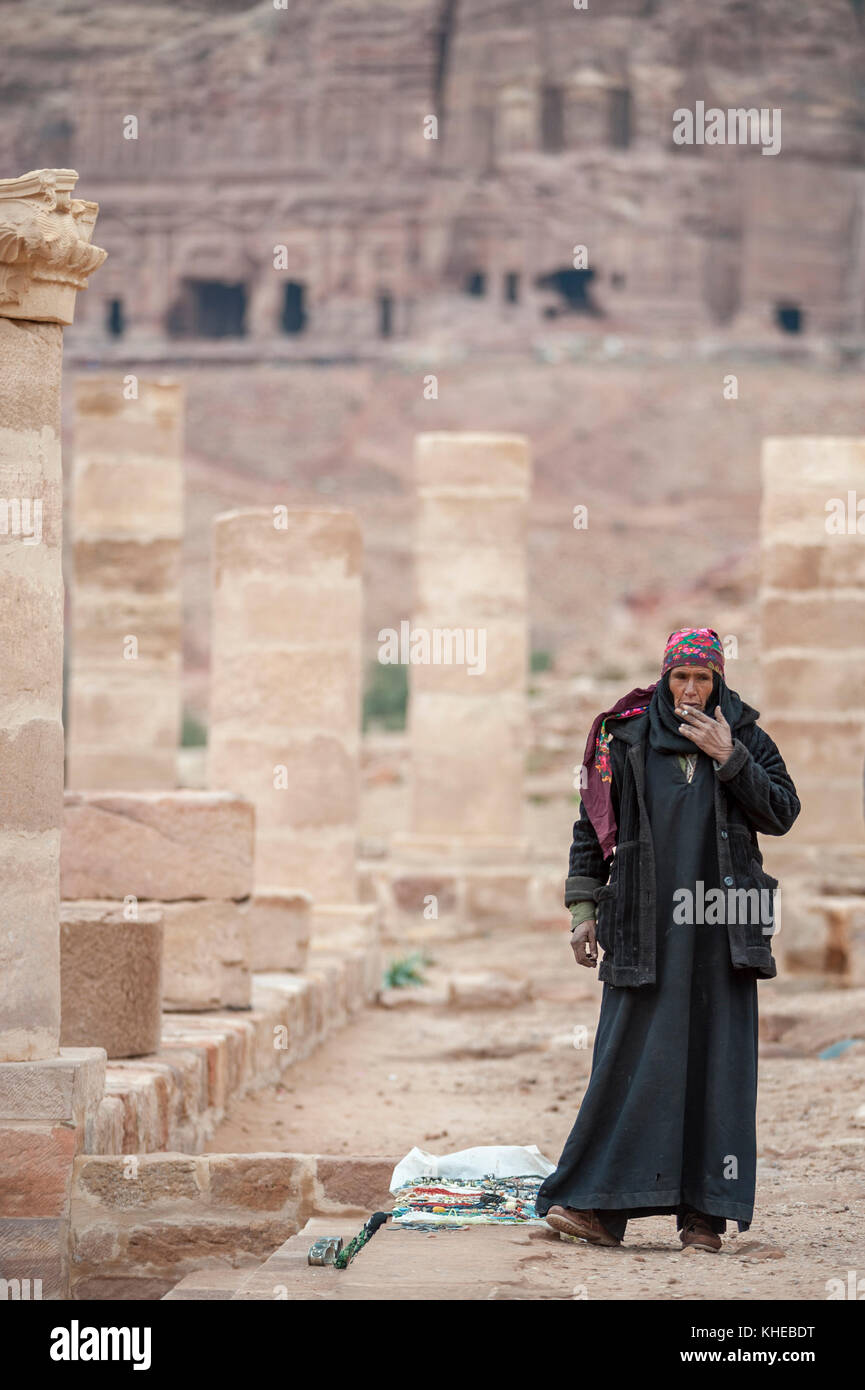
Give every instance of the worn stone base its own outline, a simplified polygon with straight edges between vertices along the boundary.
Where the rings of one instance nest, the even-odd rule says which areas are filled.
[[[244,904],[229,900],[204,900],[155,903],[164,917],[163,1008],[167,1011],[206,1011],[223,1008],[245,1009],[251,1006],[250,927]]]
[[[135,919],[127,920],[122,903],[88,902],[60,903],[61,991],[61,1045],[65,1047],[104,1047],[110,1059],[151,1053],[159,1047],[162,1021],[162,978],[163,914],[152,907],[137,907]]]
[[[73,1161],[93,1139],[97,1109],[104,1089],[105,1053],[100,1049],[67,1048],[57,1057],[40,1061],[0,1063],[0,1275],[19,1298],[64,1299],[69,1295],[70,1193]]]
[[[252,971],[304,971],[312,932],[312,897],[301,890],[291,891],[265,887],[257,889],[243,909],[248,921],[250,961]]]

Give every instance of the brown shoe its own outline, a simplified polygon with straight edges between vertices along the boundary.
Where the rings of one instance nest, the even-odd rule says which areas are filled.
[[[546,1218],[547,1224],[561,1235],[571,1239],[581,1239],[593,1244],[608,1246],[619,1246],[622,1242],[607,1231],[594,1211],[582,1211],[555,1205],[549,1209]]]
[[[704,1214],[694,1211],[688,1211],[685,1216],[683,1226],[679,1234],[683,1248],[693,1248],[719,1251],[722,1246],[722,1241],[720,1236],[712,1230],[710,1222]]]

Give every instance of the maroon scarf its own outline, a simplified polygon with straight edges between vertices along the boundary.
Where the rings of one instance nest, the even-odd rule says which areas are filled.
[[[594,721],[588,735],[583,762],[586,784],[582,792],[582,801],[596,833],[605,859],[610,855],[616,842],[617,826],[612,801],[612,779],[609,750],[611,735],[606,723],[616,718],[632,717],[647,710],[657,682],[645,688],[635,688],[618,700],[612,708],[599,714]]]

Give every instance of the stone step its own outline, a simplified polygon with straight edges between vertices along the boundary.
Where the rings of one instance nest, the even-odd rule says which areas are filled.
[[[228,1269],[224,1268],[204,1269],[188,1274],[164,1296],[161,1301],[207,1301],[230,1300],[243,1282],[257,1266],[250,1264]]]
[[[328,1235],[341,1235],[345,1244],[360,1230],[365,1217],[335,1218],[316,1216],[257,1269],[248,1274],[231,1300],[347,1301],[406,1302],[551,1299],[566,1300],[579,1296],[575,1284],[587,1264],[586,1256],[575,1262],[574,1246],[560,1240],[557,1233],[542,1225],[479,1224],[466,1228],[431,1232],[384,1224],[343,1271],[330,1266],[308,1266],[306,1253],[315,1239]],[[587,1246],[588,1261],[593,1258]]]
[[[345,1245],[358,1233],[371,1212],[349,1216],[316,1216],[309,1219],[303,1228],[287,1240],[259,1267],[246,1275],[231,1297],[234,1301],[283,1300],[339,1297],[338,1281],[344,1272],[329,1266],[309,1266],[308,1251],[315,1240],[327,1236],[341,1236]]]

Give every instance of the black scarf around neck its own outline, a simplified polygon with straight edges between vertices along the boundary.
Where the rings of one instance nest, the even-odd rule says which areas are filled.
[[[662,751],[686,754],[701,751],[695,743],[678,732],[682,720],[674,711],[674,703],[669,687],[669,672],[665,672],[656,685],[649,707],[649,745]],[[724,680],[717,672],[713,672],[713,688],[702,713],[713,718],[715,709],[720,702],[722,712],[733,732],[741,718],[743,710],[742,702],[737,693],[729,689]]]

